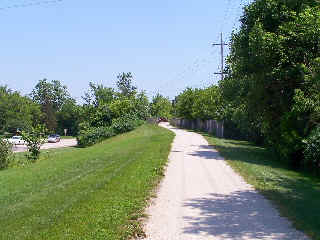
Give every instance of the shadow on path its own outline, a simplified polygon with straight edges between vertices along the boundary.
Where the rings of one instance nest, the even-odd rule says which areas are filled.
[[[218,152],[214,150],[215,149],[211,146],[205,145],[200,145],[200,150],[193,151],[193,153],[191,153],[188,155],[193,156],[200,157],[206,159],[219,160],[223,160],[223,159]]]
[[[184,219],[187,224],[183,231],[187,234],[195,235],[200,233],[212,236],[231,239],[264,239],[291,240],[306,239],[304,235],[293,230],[290,232],[289,227],[276,212],[266,201],[263,197],[256,192],[252,191],[238,191],[228,195],[220,194],[211,194],[207,197],[202,198],[190,199],[185,202],[184,206],[200,211],[201,217],[185,217]]]

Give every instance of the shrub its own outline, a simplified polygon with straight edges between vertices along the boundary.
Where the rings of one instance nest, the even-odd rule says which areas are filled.
[[[114,136],[115,134],[112,128],[110,127],[100,127],[96,128],[90,128],[85,130],[81,130],[80,133],[77,138],[78,145],[81,147],[84,147],[93,145],[101,141],[110,137]]]
[[[45,143],[46,140],[43,137],[46,131],[46,129],[44,125],[37,125],[36,127],[32,127],[32,130],[29,132],[21,131],[22,139],[25,141],[28,148],[29,155],[28,153],[26,156],[27,158],[33,162],[34,162],[39,159],[40,154],[40,150],[41,146]]]
[[[108,127],[86,128],[80,131],[80,133],[77,138],[78,145],[81,147],[85,147],[93,145],[101,141],[121,133],[124,133],[130,131],[143,124],[144,121],[138,119],[127,115],[116,119],[115,118],[112,122],[112,126]]]
[[[320,169],[320,126],[318,127],[312,131],[308,138],[304,141],[305,145],[304,154],[305,161],[307,165],[310,165],[317,168],[318,172]]]
[[[119,118],[113,120],[112,123],[111,127],[113,128],[116,134],[124,133],[130,131],[143,124],[144,121],[128,115],[126,115]]]
[[[7,168],[10,162],[12,155],[12,144],[0,138],[0,169],[2,169]]]

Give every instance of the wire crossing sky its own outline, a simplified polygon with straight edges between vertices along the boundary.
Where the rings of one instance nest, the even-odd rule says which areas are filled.
[[[51,4],[60,2],[63,0],[45,0],[43,1],[20,1],[17,3],[13,3],[16,1],[12,1],[5,6],[5,5],[0,7],[0,10],[6,10],[10,9],[19,8],[29,7],[42,5],[47,4]]]
[[[212,74],[220,70],[220,49],[210,44],[219,41],[220,32],[224,33],[224,39],[227,43],[232,31],[237,29],[243,6],[247,5],[249,0],[225,0],[221,1],[203,0],[149,1],[145,0],[131,1],[127,0],[111,1],[96,0],[92,1],[60,0],[0,0],[0,16],[1,42],[0,66],[1,70],[0,85],[6,85],[27,95],[40,79],[59,80],[68,87],[71,94],[79,101],[88,87],[89,81],[115,87],[116,75],[121,72],[132,72],[138,89],[144,89],[150,97],[158,92],[173,99],[181,91],[187,87],[203,87],[218,83],[219,76]]]

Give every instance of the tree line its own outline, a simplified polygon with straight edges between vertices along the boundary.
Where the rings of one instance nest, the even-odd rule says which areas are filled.
[[[171,103],[169,99],[159,94],[153,97],[150,102],[144,91],[139,91],[135,85],[132,73],[128,73],[122,73],[117,76],[117,89],[90,82],[87,90],[82,97],[84,102],[80,105],[70,94],[67,87],[57,80],[50,81],[46,79],[39,80],[29,95],[23,95],[17,91],[12,90],[7,86],[0,86],[0,135],[12,135],[17,133],[17,131],[28,131],[39,124],[43,124],[50,133],[55,133],[64,134],[64,129],[67,129],[68,135],[77,136],[82,131],[90,128],[103,127],[111,125],[112,121],[123,116],[134,116],[139,119],[144,120],[150,117],[170,116],[171,108]]]
[[[227,59],[226,77],[216,85],[203,89],[196,89],[188,88],[176,97],[174,111],[177,117],[192,119],[215,119],[224,121],[227,137],[250,140],[267,146],[271,149],[284,161],[288,161],[295,167],[308,167],[320,169],[320,33],[320,12],[319,1],[311,0],[288,1],[284,0],[256,0],[244,8],[240,28],[232,34],[230,47],[231,51]]]
[[[37,161],[40,155],[40,147],[45,142],[46,134],[55,133],[63,134],[65,129],[67,129],[68,134],[77,137],[78,146],[83,147],[87,147],[105,139],[134,129],[142,124],[149,118],[170,117],[172,107],[169,99],[159,94],[153,97],[150,103],[144,91],[140,91],[134,86],[132,73],[128,72],[119,74],[116,81],[117,89],[90,82],[88,89],[83,96],[83,104],[78,104],[75,99],[71,97],[67,87],[63,85],[57,80],[49,81],[45,79],[39,81],[30,94],[24,96],[17,91],[12,90],[6,86],[0,86],[0,169],[6,168],[15,161],[12,152],[12,145],[3,138],[16,134],[20,135],[26,143],[28,150],[26,156],[28,160],[27,163],[33,163]]]
[[[28,130],[40,123],[45,125],[50,132],[63,133],[63,129],[67,129],[70,135],[81,136],[77,139],[85,144],[92,144],[99,140],[130,129],[149,117],[162,117],[166,118],[177,117],[189,119],[216,119],[224,122],[226,137],[247,140],[267,146],[284,161],[289,161],[295,168],[304,167],[320,170],[320,5],[318,0],[255,0],[244,8],[240,28],[232,34],[230,46],[231,51],[228,57],[225,71],[228,75],[216,85],[201,89],[187,88],[175,98],[172,105],[169,99],[158,94],[149,101],[144,91],[140,91],[133,85],[133,77],[131,73],[120,73],[117,78],[117,90],[100,84],[90,83],[87,92],[83,95],[84,104],[78,104],[70,95],[66,86],[57,81],[40,80],[31,93],[25,96],[4,86],[0,86],[0,134],[13,133],[18,129]]]

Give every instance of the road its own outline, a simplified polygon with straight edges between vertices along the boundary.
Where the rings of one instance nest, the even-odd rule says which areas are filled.
[[[61,139],[60,142],[56,143],[46,143],[43,145],[42,145],[41,149],[45,149],[60,148],[76,146],[77,144],[77,143],[76,139]],[[16,152],[23,152],[27,151],[27,149],[26,145],[16,145],[13,147],[13,151]]]
[[[172,127],[167,124],[163,123],[161,125],[175,132],[176,136],[171,151],[165,178],[160,185],[157,196],[151,203],[151,206],[146,210],[149,217],[144,226],[148,240],[223,240],[227,239],[238,240],[268,239],[273,240],[303,240],[308,239],[305,235],[293,228],[287,219],[280,217],[277,211],[270,202],[257,192],[229,167],[216,151],[209,146],[207,142],[201,135]]]

